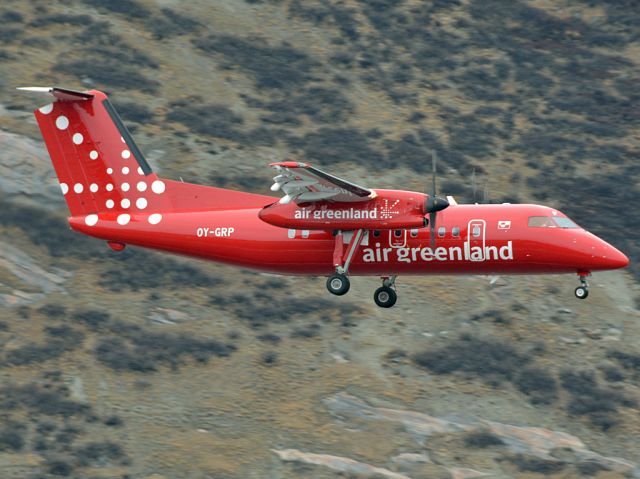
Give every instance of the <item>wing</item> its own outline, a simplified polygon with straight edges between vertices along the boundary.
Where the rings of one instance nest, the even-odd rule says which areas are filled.
[[[376,196],[373,191],[328,174],[305,163],[293,162],[278,162],[270,164],[278,173],[271,188],[272,191],[283,191],[286,195],[280,200],[280,204],[286,204],[292,201],[299,202],[309,202],[325,200],[340,202],[353,202],[366,201]]]

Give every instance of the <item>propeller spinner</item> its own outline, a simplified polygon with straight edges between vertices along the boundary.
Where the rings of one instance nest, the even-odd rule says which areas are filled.
[[[432,186],[430,194],[425,203],[424,212],[429,214],[430,239],[432,249],[435,245],[435,232],[437,212],[442,211],[450,205],[447,200],[436,195],[436,169],[437,155],[435,150],[432,150]]]

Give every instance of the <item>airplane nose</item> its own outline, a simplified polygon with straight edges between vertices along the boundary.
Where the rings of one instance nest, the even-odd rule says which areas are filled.
[[[598,243],[593,252],[594,258],[597,261],[599,269],[617,269],[626,267],[629,263],[628,257],[620,251],[602,239],[598,238]]]

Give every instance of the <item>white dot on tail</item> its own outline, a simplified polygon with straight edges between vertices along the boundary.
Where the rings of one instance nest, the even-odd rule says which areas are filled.
[[[75,133],[72,138],[73,143],[77,145],[80,145],[83,141],[84,139],[82,134],[80,133]]]
[[[129,168],[127,167],[123,167],[122,169],[122,173],[126,175],[129,173]]]
[[[125,143],[125,141],[123,137],[121,136],[120,138],[122,143]]]
[[[111,191],[112,191],[114,187],[113,188],[113,184],[107,184],[106,186],[106,190],[110,192]]]
[[[76,183],[74,186],[74,192],[80,194],[78,193],[82,193],[84,189],[83,185],[80,183]]]
[[[40,108],[39,109],[40,113],[45,114],[45,115],[51,113],[51,112],[53,109],[53,103],[51,103],[49,104],[44,106]]]
[[[130,215],[128,214],[120,214],[117,218],[117,220],[118,224],[123,225],[125,225],[129,223],[130,219]]]
[[[97,192],[98,190],[99,189],[97,184],[94,183],[90,185],[90,191],[93,193]]]
[[[130,187],[131,186],[127,183],[123,183],[121,186],[122,191],[126,192],[129,191]]]
[[[89,154],[90,159],[92,160],[96,160],[98,157],[98,152],[96,150],[92,150]]]
[[[66,195],[69,190],[68,185],[65,183],[61,183],[60,185],[63,195]]]
[[[165,183],[159,180],[157,180],[152,183],[151,188],[154,193],[159,194],[163,193],[165,190]]]
[[[65,130],[69,125],[69,121],[67,117],[66,117],[62,115],[57,118],[55,123],[57,128],[61,130]]]
[[[148,219],[148,222],[153,225],[158,224],[162,219],[162,215],[157,213],[153,214],[151,214]]]
[[[107,168],[107,174],[109,174],[109,175],[113,173],[113,169],[111,168]]]
[[[121,207],[125,209],[130,207],[130,200],[125,198],[126,199],[121,200]]]
[[[131,154],[130,151],[125,149],[125,150],[122,151],[121,155],[123,159],[127,159],[130,158]]]
[[[147,204],[147,200],[144,198],[138,198],[136,201],[136,207],[141,210],[146,208],[148,203]]]
[[[98,221],[98,215],[94,214],[90,214],[85,217],[85,223],[89,226],[94,226]]]
[[[146,191],[147,187],[147,185],[145,182],[141,181],[137,183],[137,190],[141,192],[142,192]]]
[[[144,175],[144,173],[141,167],[138,167],[137,169],[137,173],[140,175]]]
[[[114,206],[114,201],[111,199],[110,199],[106,201],[106,206],[108,209],[112,209]]]

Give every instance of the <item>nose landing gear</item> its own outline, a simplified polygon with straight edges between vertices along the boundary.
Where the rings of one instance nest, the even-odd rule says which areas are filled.
[[[587,276],[591,273],[587,272],[582,272],[578,272],[580,280],[581,285],[575,289],[575,296],[579,299],[583,299],[587,298],[589,293],[588,288]]]

